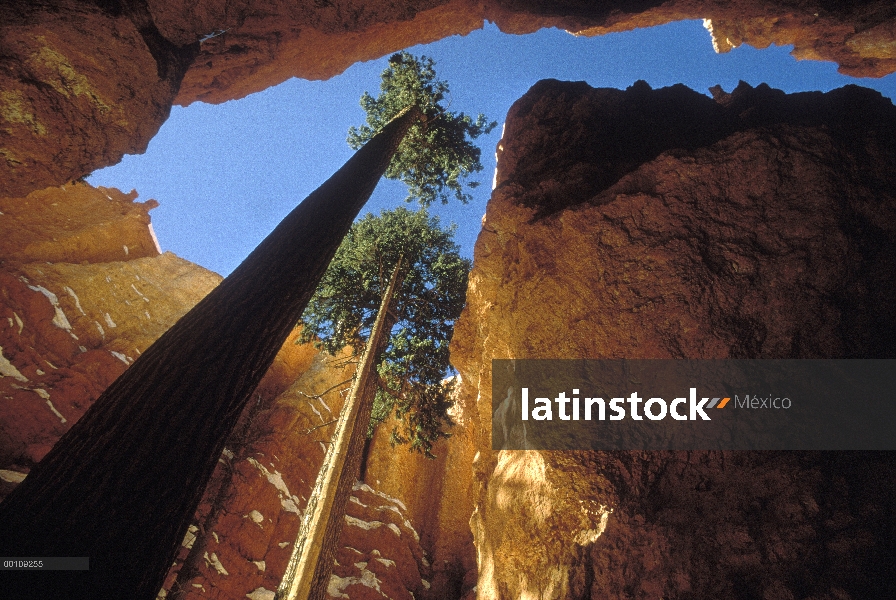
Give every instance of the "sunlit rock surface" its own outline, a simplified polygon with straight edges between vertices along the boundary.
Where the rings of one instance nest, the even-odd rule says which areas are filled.
[[[884,598],[894,593],[889,571],[894,509],[894,460],[891,454],[849,453],[647,452],[495,452],[491,450],[491,358],[740,358],[893,357],[896,284],[896,186],[890,174],[896,164],[895,108],[876,93],[856,88],[790,96],[762,87],[741,86],[731,94],[714,89],[715,100],[680,87],[652,91],[642,82],[625,91],[590,88],[582,83],[539,82],[511,108],[499,150],[497,181],[477,243],[465,310],[452,341],[452,363],[461,371],[463,403],[477,404],[474,512],[471,521],[478,559],[478,598]]]
[[[0,198],[2,237],[0,241],[0,252],[4,258],[24,262],[37,262],[98,263],[124,261],[157,256],[161,251],[152,229],[148,211],[159,205],[156,201],[136,202],[136,190],[126,195],[114,188],[94,188],[88,184],[75,183],[33,192],[23,199],[15,198]]]
[[[242,598],[257,589],[276,590],[288,562],[305,505],[326,451],[327,434],[333,426],[323,426],[337,417],[344,396],[339,392],[353,373],[351,367],[329,368],[328,361],[309,346],[297,347],[291,338],[286,344],[301,349],[306,358],[303,374],[274,396],[258,397],[245,411],[230,440],[199,510],[197,540],[191,567],[175,581],[175,572],[168,577],[169,598]],[[334,386],[334,390],[321,398],[311,397]],[[181,551],[180,560],[189,559],[186,547]],[[223,570],[210,559],[214,555],[221,562]]]
[[[137,194],[76,183],[31,193],[26,199],[0,197],[0,498],[13,489],[112,381],[158,337],[219,283],[221,277],[170,253],[160,254],[148,215],[156,201],[134,202]],[[297,328],[282,347],[228,441],[165,589],[168,598],[268,598],[282,578],[311,485],[315,480],[355,366],[350,357],[327,357],[308,344],[296,345]],[[468,418],[459,407],[455,414],[455,436],[437,444],[435,462],[390,446],[386,427],[373,444],[369,456],[370,485],[358,484],[353,492],[331,588],[338,597],[443,598],[445,589],[461,590],[466,572],[475,570],[469,527],[472,439],[464,424]],[[434,568],[427,555],[440,557]]]
[[[200,509],[194,532],[188,535],[176,566],[168,577],[166,598],[192,599],[209,598],[238,600],[256,594],[260,599],[276,590],[287,567],[308,497],[321,465],[355,368],[348,356],[334,357],[316,353],[310,345],[300,346],[312,357],[303,374],[276,398],[260,399],[258,406],[249,406],[231,438]],[[356,483],[349,502],[329,591],[333,597],[409,600],[425,591],[431,580],[430,564],[405,502],[366,484]]]
[[[136,194],[126,195],[116,190],[74,184],[33,193],[24,199],[0,198],[0,247],[4,256],[0,270],[0,339],[0,369],[0,467],[24,472],[41,459],[55,442],[82,415],[103,390],[157,338],[221,280],[219,276],[169,253],[160,254],[149,223],[148,211],[156,202],[133,202]]]
[[[165,1],[148,3],[162,34],[179,45],[203,39],[201,52],[186,77],[177,102],[200,100],[218,102],[250,93],[292,77],[319,79],[331,77],[359,61],[370,60],[407,47],[478,29],[488,19],[507,33],[524,34],[546,27],[556,27],[581,35],[597,35],[687,19],[706,19],[719,52],[747,43],[757,47],[794,44],[797,57],[839,62],[844,71],[859,76],[881,76],[896,69],[894,38],[894,15],[886,2],[822,3],[807,2],[787,7],[751,1],[731,2],[625,2],[594,3],[578,0],[556,3],[504,0],[477,2],[464,0],[391,3],[339,1],[297,7],[289,2],[272,2],[266,11],[224,10],[219,2],[190,3],[188,10]]]
[[[850,75],[879,77],[896,70],[896,15],[889,0],[772,2],[699,0],[594,2],[579,0],[549,3],[526,0],[434,0],[389,2],[346,0],[299,3],[277,0],[261,3],[236,0],[89,2],[83,0],[11,1],[0,3],[0,195],[21,197],[34,190],[64,184],[120,160],[124,154],[142,152],[169,114],[171,103],[188,104],[197,100],[218,103],[256,92],[294,77],[321,79],[335,76],[356,62],[374,59],[406,47],[476,30],[488,19],[508,33],[528,33],[544,27],[557,27],[580,35],[598,35],[687,19],[704,19],[719,52],[745,43],[757,46],[794,44],[796,57],[833,61]]]
[[[135,202],[136,194],[79,183],[34,192],[25,198],[0,198],[0,353],[0,472],[26,473],[91,405],[94,399],[152,343],[221,281],[218,275],[169,253],[160,254],[147,212],[157,205],[155,201]],[[293,344],[292,337],[281,349],[255,394],[259,398],[275,397],[309,366],[314,349]],[[8,492],[17,476],[0,474],[0,492]]]
[[[432,563],[432,576],[429,588],[425,588],[415,597],[436,600],[460,597],[476,585],[475,551],[469,521],[473,507],[472,503],[474,486],[472,464],[476,450],[473,424],[475,405],[466,402],[458,394],[454,394],[454,404],[449,412],[454,425],[447,429],[451,436],[435,443],[432,451],[436,458],[431,459],[400,446],[392,447],[389,441],[390,427],[388,421],[378,428],[370,446],[365,481],[379,490],[402,501],[407,507],[406,516],[419,532],[421,545]]]

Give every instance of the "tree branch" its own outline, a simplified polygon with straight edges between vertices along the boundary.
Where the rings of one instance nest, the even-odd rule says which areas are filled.
[[[310,395],[298,389],[298,393],[310,399],[321,399],[324,395],[345,384],[351,382],[353,379],[353,377],[336,384],[324,391],[319,394]]]
[[[309,429],[300,435],[310,435],[310,433],[327,426],[337,422],[339,418],[337,418],[330,421]]]

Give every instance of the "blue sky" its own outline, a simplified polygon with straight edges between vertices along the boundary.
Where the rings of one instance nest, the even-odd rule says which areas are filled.
[[[291,209],[340,167],[353,153],[344,140],[349,126],[363,123],[364,115],[357,101],[365,90],[376,93],[386,58],[353,66],[341,75],[324,82],[292,80],[246,98],[217,105],[197,103],[185,108],[175,107],[144,155],[127,156],[117,165],[97,171],[88,179],[92,184],[140,192],[140,200],[155,198],[161,205],[150,213],[162,248],[227,276]],[[464,255],[471,256],[490,191],[494,167],[494,149],[500,139],[501,124],[511,104],[540,79],[583,80],[595,87],[625,88],[642,78],[655,88],[682,83],[702,93],[717,83],[729,92],[741,79],[755,86],[763,82],[788,92],[832,89],[851,83],[872,87],[892,99],[896,93],[896,74],[880,79],[857,79],[837,74],[835,64],[792,59],[789,46],[757,50],[744,46],[722,55],[714,54],[710,36],[699,21],[689,21],[593,38],[580,38],[556,29],[523,36],[504,35],[493,24],[471,33],[408,49],[413,53],[434,57],[439,77],[448,81],[452,89],[451,110],[475,114],[482,112],[500,124],[490,135],[479,138],[484,169],[477,177],[483,184],[473,191],[474,200],[466,205],[433,206],[431,212],[458,224],[457,240]],[[399,183],[383,180],[361,214],[401,205],[406,191]]]

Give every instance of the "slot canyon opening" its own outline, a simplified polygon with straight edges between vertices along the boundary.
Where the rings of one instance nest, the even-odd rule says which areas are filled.
[[[357,102],[364,90],[376,93],[386,57],[350,66],[345,72],[322,81],[292,79],[246,97],[217,104],[193,103],[175,108],[144,154],[126,156],[119,164],[99,170],[86,178],[91,184],[128,190],[136,189],[142,199],[153,198],[161,204],[151,214],[162,248],[226,276],[296,204],[330,175],[352,154],[344,138],[349,127],[363,123],[364,114]],[[558,29],[542,29],[526,35],[505,34],[488,22],[479,30],[407,49],[434,58],[439,76],[451,84],[451,110],[479,114],[502,123],[510,106],[538,80],[586,81],[591,87],[626,89],[641,79],[655,89],[680,84],[708,97],[710,87],[718,85],[730,93],[742,79],[754,87],[764,83],[787,93],[830,90],[850,83],[871,88],[890,98],[896,97],[896,73],[880,78],[858,78],[839,73],[836,63],[793,58],[793,45],[757,49],[745,43],[718,54],[709,21],[692,20],[593,36],[576,36]],[[480,182],[470,204],[433,205],[430,212],[458,225],[457,239],[465,256],[471,258],[496,167],[495,149],[502,135],[500,126],[475,142],[482,150],[483,172],[469,178]],[[403,204],[404,184],[383,179],[362,213],[379,211]]]
[[[97,172],[87,180],[96,185],[133,187],[162,204],[152,213],[163,247],[226,275],[301,197],[318,185],[351,154],[344,138],[347,128],[364,120],[357,100],[364,90],[375,94],[387,56],[368,63],[360,63],[325,81],[292,80],[219,106],[196,103],[175,109],[144,155],[126,157],[120,165]],[[757,49],[745,44],[718,54],[707,22],[683,21],[644,29],[582,38],[554,28],[520,36],[501,33],[495,25],[407,50],[434,58],[439,75],[452,85],[451,108],[471,114],[482,112],[501,123],[510,108],[538,79],[586,81],[590,86],[627,89],[641,79],[654,89],[680,84],[711,98],[710,87],[718,85],[729,93],[743,80],[753,86],[765,84],[788,93],[829,90],[849,84],[871,87],[891,99],[896,97],[896,74],[878,78],[857,78],[839,73],[835,63],[794,59],[791,45]],[[471,257],[490,195],[501,127],[479,140],[484,168],[470,204],[433,205],[430,211],[459,226],[457,237],[466,256]],[[452,561],[439,581],[458,596],[472,587],[470,564],[451,554],[469,542],[444,542],[449,537],[463,538],[465,532],[433,532],[446,526],[427,511],[416,509],[425,550]],[[383,179],[362,213],[403,205],[404,185]],[[385,458],[379,457],[379,474],[384,473]]]
[[[623,456],[619,462],[575,464],[534,455],[528,464],[506,464],[497,469],[492,456],[473,460],[487,446],[466,432],[429,472],[402,455],[391,468],[392,485],[400,479],[427,491],[404,505],[381,490],[393,488],[357,489],[354,518],[368,524],[379,519],[400,531],[404,540],[413,539],[412,521],[421,537],[419,545],[364,547],[365,556],[345,556],[365,566],[360,571],[390,568],[388,562],[399,556],[400,578],[428,569],[425,584],[414,582],[423,598],[474,597],[478,575],[484,589],[509,597],[514,574],[507,568],[514,556],[496,546],[478,545],[483,552],[478,574],[472,534],[477,541],[501,539],[501,524],[481,520],[483,507],[502,509],[472,487],[494,476],[493,488],[511,491],[529,485],[534,493],[550,497],[551,487],[590,494],[591,510],[603,509],[594,488],[607,485],[608,498],[617,490],[644,491],[644,499],[671,499],[672,509],[664,512],[662,504],[641,504],[635,496],[614,499],[621,507],[610,517],[610,548],[606,555],[590,549],[571,556],[560,554],[554,542],[551,558],[571,562],[569,598],[596,584],[606,559],[624,558],[637,575],[622,577],[614,572],[605,579],[620,595],[634,593],[658,595],[663,581],[688,598],[688,585],[700,591],[715,590],[720,598],[735,592],[742,596],[793,597],[791,591],[809,588],[817,563],[797,573],[783,562],[772,564],[767,579],[741,580],[743,573],[726,564],[725,584],[735,588],[712,588],[711,565],[685,573],[686,557],[678,563],[662,562],[672,555],[664,545],[679,549],[688,536],[663,537],[659,530],[683,524],[670,513],[686,514],[698,492],[724,490],[724,506],[715,519],[698,525],[701,539],[714,539],[713,551],[751,547],[754,538],[767,545],[758,551],[784,556],[808,547],[798,535],[774,540],[774,530],[787,530],[792,519],[831,537],[829,545],[849,555],[850,548],[864,548],[862,535],[869,533],[850,520],[852,513],[893,528],[880,511],[888,507],[879,501],[893,490],[886,477],[878,477],[876,460],[890,466],[886,457],[874,457],[874,462],[847,455],[820,466],[810,457],[785,457],[777,466],[774,458],[733,460],[734,468],[717,469],[712,457],[695,457],[711,466],[704,472],[687,461],[659,460],[652,464]],[[95,171],[87,180],[96,185],[137,189],[142,199],[156,198],[161,204],[152,214],[162,247],[226,275],[298,200],[335,170],[350,153],[343,137],[348,126],[358,124],[363,117],[356,100],[364,89],[373,92],[385,58],[357,64],[342,75],[320,83],[292,80],[257,93],[264,75],[243,86],[230,82],[235,96],[251,95],[219,105],[193,104],[177,108],[149,143],[149,152],[127,157],[117,167]],[[708,88],[719,83],[729,93],[741,79],[787,91],[825,90],[852,83],[880,90],[886,97],[893,98],[895,82],[893,74],[880,79],[850,79],[836,75],[835,63],[793,60],[786,46],[760,50],[741,45],[727,54],[716,55],[707,28],[700,20],[614,34],[607,28],[599,38],[576,38],[558,30],[545,30],[523,37],[506,37],[493,26],[410,50],[435,57],[440,76],[452,83],[452,109],[475,114],[481,111],[501,123],[511,103],[542,77],[586,81],[594,87],[628,88],[643,79],[654,89],[681,83],[709,97]],[[3,281],[14,292],[13,301],[24,299],[9,315],[9,330],[3,332],[5,382],[17,401],[27,395],[56,429],[39,440],[44,447],[51,445],[65,414],[72,420],[72,398],[96,393],[182,313],[184,306],[165,306],[176,295],[164,286],[191,278],[201,279],[182,304],[192,304],[218,281],[209,274],[192,271],[182,262],[167,255],[164,268],[154,269],[147,256],[111,267],[136,246],[129,241],[114,248],[119,253],[57,267],[33,261]],[[198,557],[202,573],[190,583],[197,595],[225,580],[259,581],[270,577],[288,540],[272,537],[266,527],[271,520],[292,520],[305,496],[302,480],[314,470],[309,463],[284,465],[282,448],[266,438],[262,460],[258,447],[248,456],[238,454],[232,464],[251,489],[236,495],[253,501],[245,506],[239,498],[226,517],[230,525],[205,533],[206,555]],[[501,136],[500,127],[480,142],[485,170],[477,179],[482,183],[471,205],[434,206],[432,211],[460,225],[459,240],[467,257],[481,228],[481,219],[490,193],[493,150]],[[290,347],[294,355],[282,359],[263,393],[267,402],[288,386],[287,373],[302,372],[307,386],[319,374],[310,353]],[[886,55],[888,42],[885,34],[893,13],[882,9],[857,18],[850,35],[876,43]],[[155,330],[142,324],[140,314],[128,316],[123,306],[112,307],[101,280],[135,294],[128,298],[143,309],[144,302],[151,307]],[[752,23],[756,30],[740,30],[723,20],[714,21],[715,45],[723,50],[752,35],[761,41],[763,25]],[[180,97],[221,101],[230,92],[211,85],[203,92],[202,62],[185,82]],[[381,181],[377,194],[361,213],[400,205],[405,193],[400,184]],[[731,325],[756,347],[766,333],[754,318],[742,318]],[[235,597],[268,600],[271,584],[268,581],[226,591]],[[531,585],[542,589],[553,585],[554,572],[540,564],[528,563]],[[295,422],[285,406],[296,397],[267,411],[266,423],[273,426]],[[73,347],[72,356],[95,359],[87,368],[55,358],[56,343]],[[843,69],[852,73],[883,74],[887,61],[846,64]],[[653,185],[653,180],[631,177],[619,193],[635,195]],[[226,41],[226,28],[205,28],[199,47]],[[468,430],[471,422],[486,429],[468,390],[467,412],[460,415]],[[492,513],[506,519],[509,529],[534,515],[523,505],[519,512]],[[81,337],[70,340],[67,333],[57,331],[54,308],[71,319],[72,331]],[[35,348],[15,342],[23,332],[31,336],[38,318],[44,346],[31,341]],[[172,21],[156,20],[166,34],[180,31],[179,44],[193,40]],[[728,256],[708,256],[706,263],[727,277]],[[558,505],[567,518],[559,527],[578,526],[578,508]],[[467,373],[476,371],[469,325],[465,345]],[[0,465],[0,478],[7,489],[23,474]],[[226,57],[237,60],[252,53],[240,44],[227,46]],[[21,111],[9,113],[37,132],[42,125]],[[565,50],[553,53],[550,49],[591,43],[600,51]],[[743,494],[755,494],[762,507],[738,505]],[[867,572],[882,572],[881,553],[873,556]],[[746,139],[745,143],[760,156],[764,149],[760,140]],[[840,494],[872,482],[871,490],[851,496]],[[710,324],[721,331],[730,325],[727,314]],[[607,472],[608,481],[580,477],[583,473]],[[351,585],[355,574],[342,571],[339,585]],[[331,64],[321,66],[321,78],[342,68]],[[734,557],[766,564],[751,551]],[[525,343],[515,338],[507,348],[525,352]],[[798,52],[803,58],[825,58],[806,51],[805,41]],[[381,456],[371,472],[388,473]],[[811,520],[826,518],[835,526],[826,529]],[[527,284],[523,271],[509,288]],[[687,61],[691,74],[676,71],[680,63]],[[516,257],[504,257],[506,265],[514,268]],[[419,548],[436,549],[425,559]],[[480,520],[469,522],[474,505]],[[476,306],[488,305],[490,300],[482,295]],[[234,543],[219,545],[218,534]],[[314,389],[325,389],[346,374]],[[628,26],[651,25],[650,18]],[[141,335],[124,335],[133,326]],[[515,71],[538,65],[521,76]],[[581,534],[598,532],[582,525]],[[854,589],[862,590],[867,581],[858,581]],[[79,343],[91,351],[78,354]],[[43,377],[55,378],[42,388]],[[488,48],[501,47],[497,57]],[[763,520],[766,509],[775,518]],[[841,532],[858,530],[853,538]],[[823,507],[813,514],[812,503]],[[10,108],[9,94],[1,98]],[[122,206],[131,201],[115,197]],[[810,553],[810,560],[826,559]],[[838,479],[838,470],[849,475]]]

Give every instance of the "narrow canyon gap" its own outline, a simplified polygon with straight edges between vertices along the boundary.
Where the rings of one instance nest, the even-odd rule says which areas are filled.
[[[499,186],[483,230],[469,306],[453,354],[465,381],[459,403],[468,408],[465,443],[441,457],[445,475],[400,468],[412,464],[406,457],[378,461],[371,476],[383,490],[406,501],[423,538],[438,540],[432,564],[453,566],[430,579],[445,598],[446,580],[457,581],[458,595],[502,589],[509,599],[525,585],[545,591],[557,572],[543,566],[567,567],[574,597],[892,597],[893,457],[866,454],[830,457],[836,469],[805,455],[606,455],[597,461],[527,453],[528,462],[500,461],[488,445],[491,356],[542,357],[543,348],[560,348],[554,357],[653,357],[659,348],[681,356],[808,357],[822,349],[830,356],[882,356],[881,348],[892,352],[892,236],[865,224],[892,222],[886,205],[869,201],[878,185],[853,155],[815,129],[736,132],[708,150],[648,156],[612,190],[602,192],[553,153],[578,153],[577,145],[554,141],[520,154],[520,142],[538,135],[540,118],[508,128]],[[358,60],[368,60],[409,45],[480,27],[484,17],[499,24],[504,32],[557,26],[594,35],[682,18],[707,18],[722,49],[742,43],[793,45],[800,57],[835,60],[846,73],[879,77],[896,69],[893,41],[896,20],[891,1],[756,3],[755,0],[619,4],[620,12],[607,16],[608,5],[574,1],[552,6],[528,1],[366,4],[369,13],[342,10],[340,0],[295,13],[293,3],[271,1],[271,11],[251,12],[249,2],[220,19],[209,0],[188,6],[151,0],[127,3],[148,6],[159,35],[185,51],[212,32],[229,30],[202,43],[179,91],[161,73],[129,11],[114,12],[118,2],[49,0],[38,5],[17,0],[0,7],[1,90],[15,92],[23,108],[1,124],[2,194],[20,194],[63,183],[144,148],[174,103],[223,102],[264,88],[292,76],[328,77]],[[540,480],[523,480],[531,500],[501,506],[493,501],[521,480],[508,478],[519,467],[542,467]],[[65,94],[55,86],[69,67],[85,76],[91,95]],[[797,247],[812,250],[788,257],[781,244],[794,232],[822,231]],[[598,542],[582,548],[567,539],[595,532],[601,516],[610,516]],[[223,595],[222,577],[213,567],[189,585],[214,586]],[[885,183],[892,182],[893,154],[874,151]],[[11,358],[42,386],[56,371],[34,376],[23,354]],[[267,575],[276,565],[277,540],[267,533]],[[550,502],[554,507],[550,529],[537,520],[536,510]],[[139,435],[168,434],[167,423],[150,422]],[[561,289],[569,301],[546,303],[539,293]],[[35,70],[28,57],[49,54],[56,59]],[[282,467],[291,490],[300,496],[302,470],[291,479]],[[75,386],[47,388],[59,403]],[[111,479],[125,478],[136,467],[101,472]],[[33,390],[15,390],[54,414]],[[818,259],[794,281],[792,266]],[[232,598],[271,584],[255,580]],[[347,579],[358,574],[348,559],[339,575]],[[274,487],[264,515],[281,505]],[[789,207],[781,198],[805,198],[810,205]],[[367,505],[376,494],[356,489],[355,494]],[[601,142],[596,134],[582,129],[580,140]],[[104,514],[96,517],[112,524],[122,516]],[[444,533],[429,538],[427,523]],[[549,215],[530,223],[534,209]],[[74,597],[70,588],[48,597]],[[599,151],[582,163],[601,163]],[[544,306],[555,308],[551,319],[544,319]],[[564,131],[545,118],[543,128]],[[651,272],[642,277],[646,251]]]

